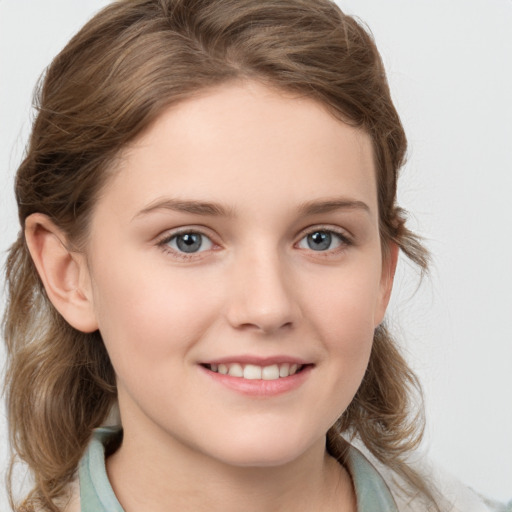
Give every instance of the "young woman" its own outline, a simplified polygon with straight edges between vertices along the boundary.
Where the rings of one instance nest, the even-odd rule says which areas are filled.
[[[47,72],[39,94],[39,107],[26,157],[17,173],[16,190],[22,233],[10,250],[7,268],[9,299],[4,325],[8,354],[7,394],[11,439],[15,454],[28,465],[34,477],[34,488],[17,510],[91,511],[246,510],[348,511],[469,510],[439,495],[427,477],[406,462],[409,454],[421,439],[423,421],[415,400],[416,378],[400,355],[383,322],[400,249],[424,270],[428,258],[417,237],[405,226],[405,215],[396,202],[397,174],[405,154],[406,138],[390,97],[381,60],[371,38],[360,25],[327,0],[134,0],[115,2],[90,21],[55,59]],[[115,428],[100,428],[118,405],[121,419]],[[488,510],[475,497],[474,510]]]

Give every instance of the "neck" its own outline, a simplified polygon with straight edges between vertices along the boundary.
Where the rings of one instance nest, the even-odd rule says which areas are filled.
[[[113,489],[126,512],[141,510],[148,512],[160,512],[172,510],[203,512],[238,512],[242,510],[249,512],[282,512],[292,510],[296,512],[317,511],[356,511],[355,497],[350,478],[345,468],[326,453],[325,440],[321,439],[298,458],[288,463],[267,467],[247,467],[233,466],[208,456],[167,437],[163,439],[157,435],[138,435],[125,427],[125,431],[122,445],[107,461],[107,470]]]

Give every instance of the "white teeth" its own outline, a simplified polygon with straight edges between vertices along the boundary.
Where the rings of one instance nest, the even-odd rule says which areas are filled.
[[[262,377],[262,368],[258,366],[247,364],[249,365],[246,365],[243,371],[243,377],[246,379],[252,380],[261,379]]]
[[[236,377],[243,377],[244,375],[244,371],[241,365],[236,363],[231,365],[230,365],[228,373],[228,375]]]
[[[213,363],[208,366],[210,370],[217,373],[250,380],[276,380],[280,378],[285,378],[293,375],[302,369],[303,365],[285,363],[279,364],[275,364],[263,367],[250,364],[243,365],[239,363],[223,364],[213,364]]]
[[[276,365],[267,366],[262,369],[261,374],[261,378],[264,380],[275,380],[279,378],[279,367],[276,363]]]

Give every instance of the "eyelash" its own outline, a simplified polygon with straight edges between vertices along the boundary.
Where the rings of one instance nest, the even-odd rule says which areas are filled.
[[[346,232],[332,227],[315,225],[314,227],[308,228],[301,233],[299,241],[294,245],[297,245],[309,236],[318,233],[324,233],[332,235],[339,239],[340,246],[336,248],[323,251],[316,251],[313,249],[303,249],[308,250],[317,256],[324,257],[336,256],[343,252],[355,242],[348,236]]]
[[[170,247],[169,243],[181,235],[198,235],[209,240],[213,247],[217,245],[206,233],[199,229],[187,228],[166,235],[160,239],[156,243],[165,253],[170,254],[174,257],[187,261],[193,259],[198,259],[201,254],[215,249],[208,249],[201,251],[188,253],[177,250]],[[318,233],[325,233],[333,235],[339,239],[340,243],[340,247],[333,249],[329,249],[325,251],[316,251],[313,249],[304,249],[323,257],[328,257],[333,255],[337,255],[353,245],[353,241],[346,233],[331,227],[321,226],[314,226],[303,231],[300,236],[299,241],[293,245],[296,246],[309,236]]]
[[[173,239],[177,239],[181,235],[200,235],[200,236],[208,239],[215,248],[216,244],[212,241],[211,237],[201,230],[192,228],[187,228],[169,234],[165,234],[163,238],[157,240],[157,244],[165,253],[182,260],[187,261],[193,259],[198,259],[198,255],[208,251],[204,250],[199,252],[188,253],[179,251],[170,247],[169,244]]]

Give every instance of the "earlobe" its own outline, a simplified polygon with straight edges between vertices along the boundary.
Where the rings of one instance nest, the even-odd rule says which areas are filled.
[[[98,329],[96,318],[93,305],[89,274],[84,256],[67,248],[65,235],[46,215],[35,213],[26,218],[25,225],[25,237],[30,253],[48,296],[53,305],[71,326],[83,332],[92,332]]]
[[[386,253],[383,259],[380,289],[379,303],[377,306],[375,326],[379,325],[383,320],[391,295],[398,260],[399,254],[399,246],[391,241],[388,245]]]

